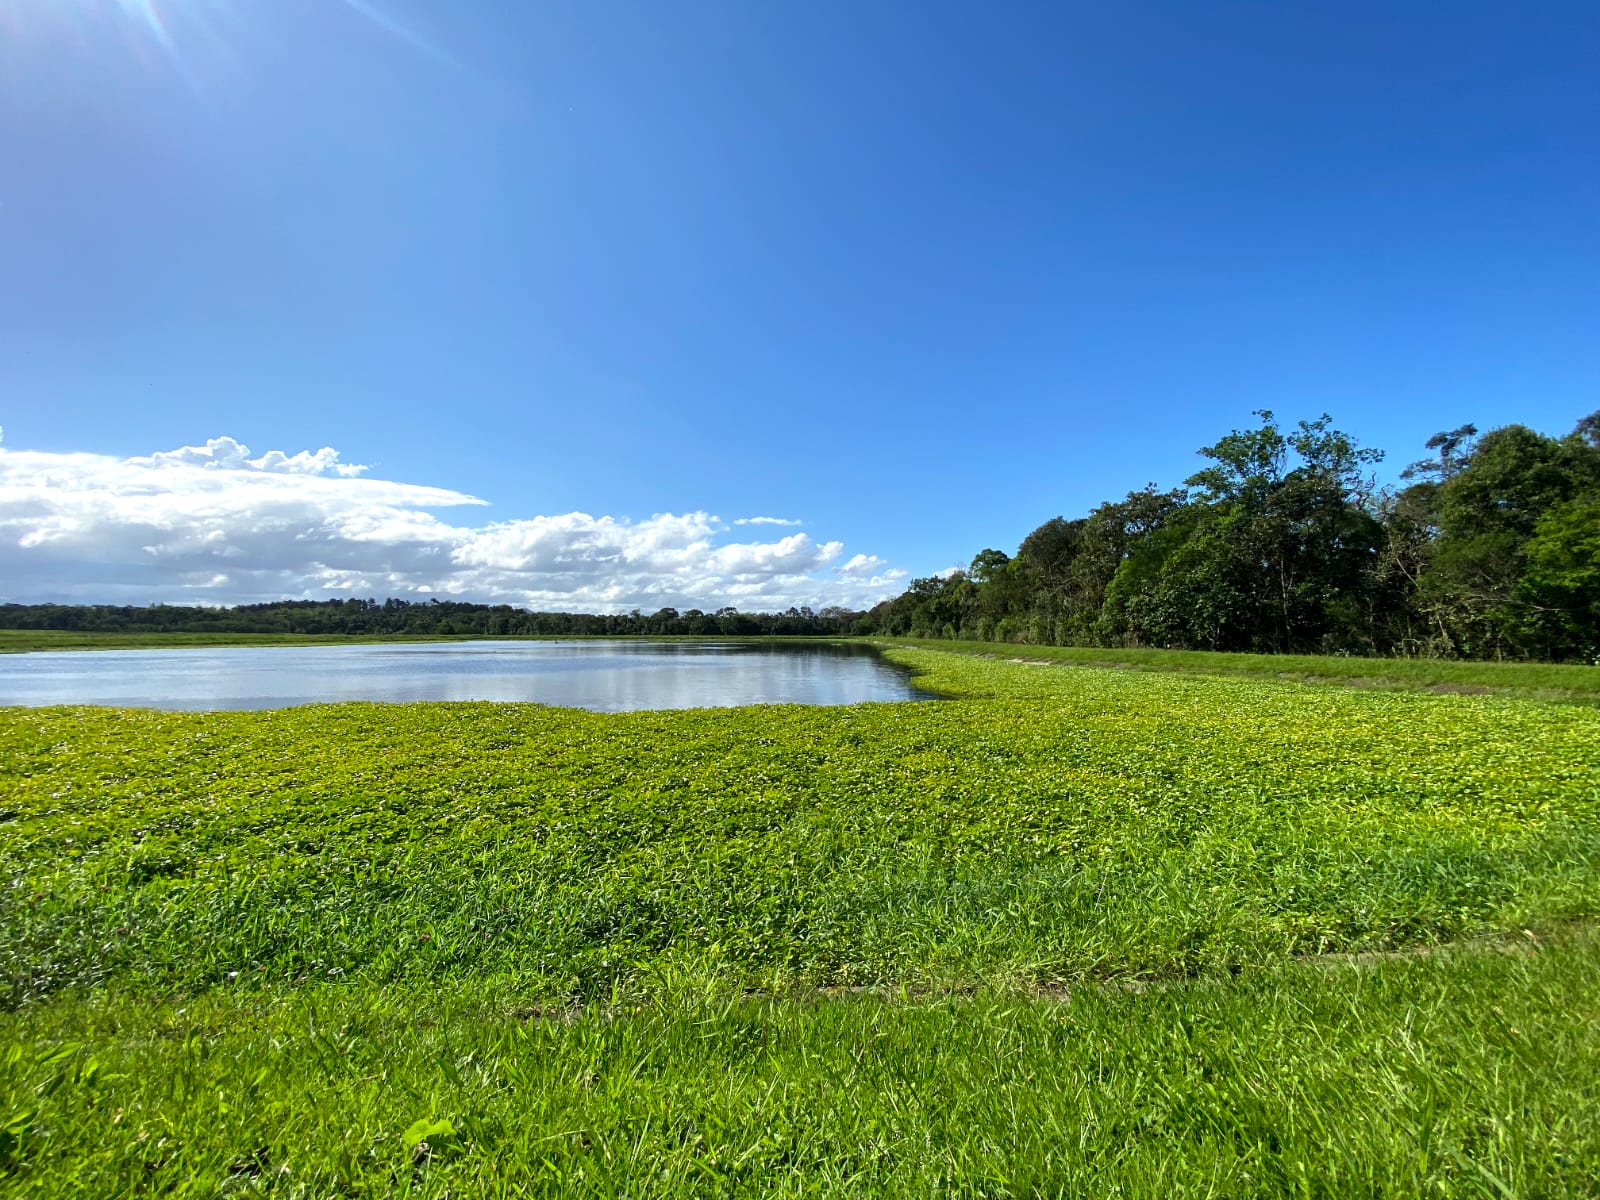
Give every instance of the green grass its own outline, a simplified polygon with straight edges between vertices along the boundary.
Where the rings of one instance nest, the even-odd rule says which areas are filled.
[[[760,1000],[691,992],[579,1014],[538,1012],[514,991],[472,980],[448,988],[223,990],[177,1004],[109,994],[31,1008],[8,1020],[9,1057],[0,1051],[0,1115],[13,1131],[0,1154],[0,1186],[9,1196],[842,1196],[1406,1197],[1585,1197],[1600,1193],[1600,940],[1583,935],[1537,954],[1480,952],[1329,968],[1292,963],[1241,978],[1137,993],[1086,987],[1060,999],[1010,995]]]
[[[888,647],[918,648],[1038,663],[1343,684],[1364,687],[1507,694],[1542,699],[1600,699],[1600,665],[1560,664],[1533,662],[1480,662],[1445,660],[1238,653],[1137,648],[1058,647],[910,638],[874,639],[875,644]]]
[[[968,656],[895,650],[947,703],[600,714],[512,705],[320,706],[274,712],[198,714],[82,709],[0,711],[0,1027],[15,1046],[0,1084],[0,1189],[22,1194],[416,1194],[1383,1195],[1592,1195],[1600,1184],[1597,938],[1583,925],[1600,907],[1600,712],[1584,706],[1122,670],[1054,670]],[[1536,956],[1483,949],[1322,967],[1303,955],[1412,949],[1530,928],[1551,947]],[[419,1157],[401,1136],[420,1119],[451,1122]]]

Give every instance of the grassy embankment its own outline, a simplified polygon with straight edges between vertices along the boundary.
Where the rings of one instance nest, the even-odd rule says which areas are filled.
[[[99,1194],[719,1194],[1590,1195],[1600,1190],[1600,940],[1585,926],[1600,900],[1600,714],[1588,707],[1126,671],[1064,671],[901,649],[953,703],[609,715],[498,705],[344,706],[234,715],[15,709],[0,715],[0,985],[8,1002],[0,1060],[0,1190],[20,1195]],[[1385,956],[1479,935],[1483,945]]]
[[[1511,695],[1539,699],[1569,699],[1587,702],[1600,701],[1600,666],[1527,662],[1499,662],[1242,653],[1134,648],[1060,647],[904,638],[874,640],[880,646],[931,649],[1040,664],[1144,670],[1451,693]]]

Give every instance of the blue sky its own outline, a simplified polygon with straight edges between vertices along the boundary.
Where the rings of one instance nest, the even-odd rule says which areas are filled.
[[[161,600],[438,591],[552,607],[867,601],[993,545],[1008,550],[1042,520],[1196,470],[1194,450],[1268,406],[1290,421],[1323,413],[1402,467],[1432,432],[1468,421],[1563,431],[1600,404],[1600,13],[1593,3],[1119,3],[1112,4],[652,3],[420,0],[8,0],[0,11],[0,511],[0,597]],[[331,460],[249,463],[325,447],[368,469],[357,480],[323,468]],[[735,525],[761,515],[804,525]]]

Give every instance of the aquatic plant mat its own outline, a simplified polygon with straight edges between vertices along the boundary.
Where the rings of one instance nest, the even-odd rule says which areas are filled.
[[[1600,710],[1494,697],[1363,691],[1147,672],[1045,668],[924,651],[893,652],[954,701],[832,709],[787,707],[609,715],[505,705],[341,706],[230,714],[18,709],[0,713],[0,1195],[666,1195],[1587,1196],[1600,1189],[1600,851]]]

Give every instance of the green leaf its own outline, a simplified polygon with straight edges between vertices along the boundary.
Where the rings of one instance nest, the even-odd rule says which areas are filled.
[[[71,1042],[63,1042],[42,1052],[35,1057],[35,1066],[48,1066],[62,1061],[74,1054],[80,1048],[80,1044]]]
[[[425,1118],[416,1121],[402,1134],[403,1145],[409,1150],[415,1150],[422,1142],[435,1143],[447,1141],[454,1137],[455,1131],[453,1124],[448,1119],[432,1120]]]
[[[20,1135],[30,1126],[37,1114],[35,1110],[28,1108],[22,1108],[8,1113],[0,1123],[0,1130],[16,1135]]]

